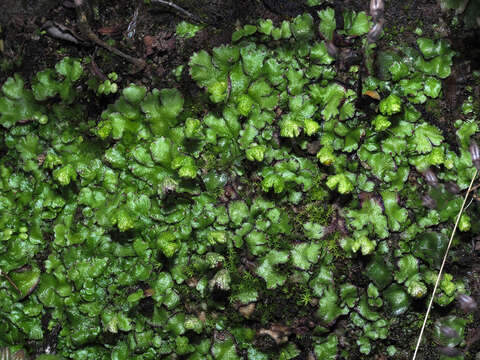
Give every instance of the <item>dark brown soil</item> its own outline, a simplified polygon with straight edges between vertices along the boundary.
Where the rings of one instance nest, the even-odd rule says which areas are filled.
[[[129,55],[147,60],[147,66],[142,72],[134,73],[130,65],[119,58],[89,44],[79,45],[51,38],[42,32],[42,25],[49,20],[65,26],[78,34],[75,11],[72,7],[73,0],[40,0],[34,1],[2,0],[0,7],[0,37],[4,43],[3,50],[0,54],[0,80],[5,79],[16,71],[28,79],[39,70],[52,66],[65,56],[92,58],[104,74],[114,71],[119,74],[123,82],[141,82],[150,87],[176,86],[171,71],[178,66],[184,64],[195,51],[212,48],[230,41],[231,35],[236,28],[261,18],[270,18],[277,22],[297,15],[306,9],[302,1],[280,0],[178,0],[174,2],[209,24],[192,39],[183,39],[175,36],[175,27],[182,20],[192,21],[181,13],[169,7],[153,3],[147,4],[140,0],[90,0],[92,4],[98,2],[99,16],[91,19],[90,25],[94,33],[99,34],[103,40],[115,40],[115,46]],[[461,29],[457,32],[448,25],[450,19],[443,18],[436,0],[412,0],[398,1],[386,0],[386,29],[397,33],[405,43],[414,43],[416,36],[413,31],[418,27],[422,29],[425,36],[435,37],[440,34],[451,38],[451,42],[461,55],[457,58],[457,62],[470,61],[477,69],[480,65],[474,44],[480,41],[474,32],[466,33]],[[368,0],[345,0],[334,2],[335,7],[341,9],[368,10]],[[126,30],[137,6],[139,10],[135,38],[126,42]],[[152,51],[148,49],[148,41],[153,39],[155,43]],[[457,96],[450,94],[450,98],[456,99],[454,107],[459,104]],[[457,93],[459,87],[451,86],[449,91]],[[386,40],[378,46],[388,46]]]
[[[174,9],[156,4],[144,4],[140,1],[130,0],[115,1],[111,0],[99,0],[99,17],[90,23],[93,32],[99,34],[103,40],[111,39],[115,40],[115,46],[129,55],[147,60],[148,65],[143,72],[132,74],[132,68],[122,60],[114,56],[104,56],[105,51],[90,45],[79,45],[51,38],[41,32],[42,25],[48,20],[64,25],[79,35],[75,10],[69,6],[69,1],[40,0],[34,5],[26,5],[21,2],[13,0],[4,0],[0,6],[0,37],[4,42],[2,66],[0,68],[0,81],[16,71],[28,79],[39,70],[52,66],[64,56],[85,57],[93,57],[101,71],[105,73],[115,71],[126,81],[141,81],[152,87],[169,85],[172,69],[187,62],[192,53],[201,49],[208,49],[229,42],[235,26],[251,22],[262,17],[278,17],[260,2],[253,0],[246,1],[224,0],[193,0],[176,1],[177,4],[210,24],[192,39],[184,39],[175,37],[175,27],[182,20],[192,21]],[[128,25],[137,6],[139,10],[135,38],[130,42],[125,41],[125,36]],[[148,54],[146,44],[149,37],[156,39],[159,46],[154,47],[152,53]]]

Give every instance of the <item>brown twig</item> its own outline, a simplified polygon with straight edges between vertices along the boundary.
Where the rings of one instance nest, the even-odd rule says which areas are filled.
[[[93,57],[92,55],[90,65],[91,72],[92,72],[94,76],[98,77],[102,82],[106,80],[107,80],[107,76],[103,73],[96,63],[94,59],[94,55]]]
[[[203,21],[198,17],[186,10],[181,7],[170,1],[162,0],[151,0],[152,3],[158,3],[172,8],[182,13],[186,16],[198,22],[199,23],[204,23],[204,21]]]
[[[85,2],[88,2],[88,0],[74,0],[75,8],[76,10],[79,29],[82,35],[94,43],[123,58],[135,65],[137,68],[142,69],[144,68],[146,64],[144,60],[130,56],[115,48],[111,46],[99,38],[90,28],[88,22],[86,13],[84,7]]]
[[[478,184],[474,186],[469,190],[469,192],[473,192],[474,191],[480,187],[480,184]]]
[[[15,283],[11,279],[6,273],[1,270],[0,271],[0,275],[5,277],[12,287],[16,288],[14,289],[20,294],[18,295],[22,295],[22,293]]]

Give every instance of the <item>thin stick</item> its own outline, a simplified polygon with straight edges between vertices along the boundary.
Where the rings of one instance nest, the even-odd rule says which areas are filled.
[[[478,185],[473,186],[471,190],[469,191],[473,191],[479,188],[480,186],[480,184],[476,184]]]
[[[193,19],[200,23],[203,23],[203,21],[196,16],[179,6],[174,3],[170,1],[162,0],[151,0],[151,2],[160,4],[171,7],[187,16],[188,17]]]
[[[14,287],[19,294],[22,295],[22,292],[20,290],[7,274],[1,270],[0,271],[0,275],[4,276],[7,280],[12,286],[13,287]]]
[[[465,210],[468,209],[468,208],[472,203],[474,199],[474,197],[473,195],[469,203],[466,205]]]
[[[415,360],[417,355],[426,325],[430,311],[431,310],[435,295],[437,289],[441,278],[444,266],[445,265],[449,250],[451,246],[459,221],[464,209],[469,193],[471,192],[473,183],[478,173],[478,169],[476,169],[471,181],[470,185],[465,196],[460,210],[458,214],[445,254],[434,286],[433,293],[428,306],[427,310],[420,333],[412,360]]]

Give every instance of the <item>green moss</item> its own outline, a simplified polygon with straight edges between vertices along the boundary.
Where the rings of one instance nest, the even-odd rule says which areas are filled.
[[[294,222],[299,225],[303,225],[307,222],[317,223],[323,226],[327,226],[330,222],[335,209],[331,206],[325,206],[325,203],[318,201],[314,201],[306,204],[296,215]]]

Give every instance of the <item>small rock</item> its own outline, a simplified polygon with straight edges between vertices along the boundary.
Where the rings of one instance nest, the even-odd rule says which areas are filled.
[[[445,187],[447,190],[448,191],[454,194],[458,194],[461,190],[460,189],[456,183],[452,181],[448,181],[450,182],[445,183]]]
[[[432,197],[428,195],[424,195],[422,198],[422,205],[430,209],[434,209],[437,207],[437,203]]]
[[[461,309],[466,312],[471,312],[477,309],[478,306],[476,301],[472,297],[465,294],[460,294],[457,298],[458,304]]]
[[[155,292],[154,289],[150,288],[149,288],[145,290],[144,291],[144,295],[145,297],[149,297],[153,296]]]
[[[198,284],[198,279],[194,277],[187,279],[186,284],[191,288],[195,288]]]
[[[447,346],[445,347],[439,347],[438,349],[441,354],[446,356],[449,357],[455,357],[459,356],[463,354],[463,352],[453,347]]]
[[[275,342],[278,345],[288,342],[288,336],[290,332],[289,328],[283,325],[272,325],[270,329],[261,329],[258,331],[258,335],[267,335],[271,337]]]
[[[250,317],[253,313],[255,309],[256,305],[255,303],[250,303],[250,304],[243,306],[239,307],[239,309],[238,310],[241,315],[247,319],[251,318]]]
[[[455,338],[459,337],[459,335],[457,331],[452,328],[448,326],[441,326],[440,329],[441,334],[448,338]]]
[[[435,173],[430,169],[428,169],[421,175],[423,175],[428,185],[435,187],[438,186],[438,180]]]
[[[480,241],[477,241],[475,244],[475,249],[476,251],[480,251]]]

